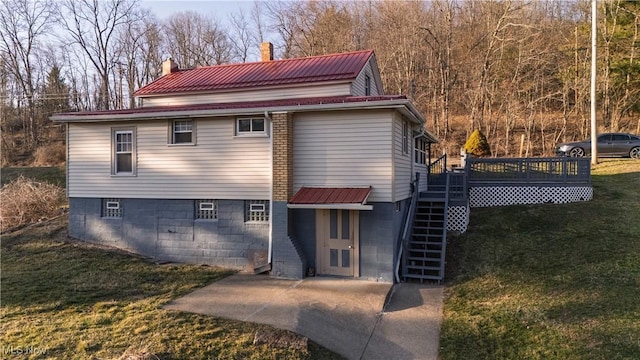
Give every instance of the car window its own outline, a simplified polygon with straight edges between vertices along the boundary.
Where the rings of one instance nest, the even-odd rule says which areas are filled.
[[[598,142],[602,143],[605,142],[611,141],[611,134],[603,134],[598,137]]]
[[[631,135],[631,137],[630,135],[631,141],[640,141],[640,137]]]
[[[629,135],[623,134],[614,134],[612,138],[613,141],[629,141],[630,139]]]

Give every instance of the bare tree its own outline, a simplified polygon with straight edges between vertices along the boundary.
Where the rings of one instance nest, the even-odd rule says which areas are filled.
[[[143,11],[142,20],[129,23],[120,30],[118,34],[118,42],[121,47],[120,59],[117,65],[117,71],[113,74],[120,79],[116,83],[116,90],[118,97],[121,101],[126,101],[127,107],[132,108],[136,107],[135,100],[133,94],[136,89],[156,79],[160,74],[160,65],[162,61],[161,46],[162,48],[162,37],[160,26],[154,16],[147,11]]]
[[[23,120],[22,127],[24,131],[27,146],[31,148],[38,143],[38,132],[36,108],[38,82],[42,79],[42,70],[36,66],[38,54],[42,40],[49,30],[56,19],[55,3],[48,0],[33,1],[27,0],[7,0],[0,3],[0,39],[2,47],[0,49],[5,69],[8,70],[20,90],[12,100],[17,108],[18,114]]]
[[[230,28],[229,41],[233,49],[233,58],[234,58],[241,62],[246,62],[249,57],[252,50],[257,49],[260,41],[257,40],[258,36],[255,31],[251,28],[250,18],[244,11],[240,10],[239,11],[231,14],[229,18]]]
[[[110,80],[113,69],[118,63],[119,54],[121,50],[117,41],[117,33],[120,28],[139,19],[139,14],[137,10],[137,4],[135,0],[65,0],[62,4],[63,10],[62,17],[62,25],[66,29],[70,42],[77,45],[93,65],[99,79],[100,88],[97,98],[97,109],[110,109]]]
[[[192,12],[182,12],[174,15],[169,18],[164,25],[166,36],[165,42],[166,50],[179,65],[184,68],[222,64],[230,62],[232,57],[232,45],[226,32],[218,20]]]

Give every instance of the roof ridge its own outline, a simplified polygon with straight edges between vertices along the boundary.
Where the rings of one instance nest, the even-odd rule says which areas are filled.
[[[374,53],[374,49],[368,49],[364,50],[359,50],[341,53],[335,53],[318,55],[310,56],[304,56],[292,58],[278,59],[267,61],[256,61],[248,62],[232,63],[212,65],[208,65],[192,68],[179,69],[179,71],[184,71],[201,69],[214,68],[224,67],[231,66],[238,66],[268,63],[279,62],[285,62],[292,61],[313,59],[329,57],[341,56],[345,56],[355,54],[364,53],[368,52],[372,54]]]

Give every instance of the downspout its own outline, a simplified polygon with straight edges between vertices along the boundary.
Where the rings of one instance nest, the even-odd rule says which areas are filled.
[[[269,189],[269,228],[268,253],[268,260],[267,262],[270,266],[272,262],[272,235],[273,227],[272,223],[273,215],[273,187],[274,183],[273,174],[273,127],[272,120],[267,110],[263,113],[265,118],[268,122],[269,126],[270,163],[270,167],[271,179]]]

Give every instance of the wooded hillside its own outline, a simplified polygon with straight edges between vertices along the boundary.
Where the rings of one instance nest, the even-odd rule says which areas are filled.
[[[3,165],[46,161],[64,141],[64,129],[49,122],[49,115],[63,111],[129,108],[137,105],[131,95],[134,90],[160,76],[162,60],[170,55],[181,68],[257,60],[260,42],[273,41],[278,59],[374,48],[387,93],[411,96],[428,119],[427,127],[442,140],[442,148],[455,155],[473,130],[480,129],[487,137],[494,156],[519,156],[521,136],[525,136],[523,156],[553,155],[555,143],[589,137],[590,25],[590,1],[526,0],[479,1],[467,0],[396,1],[319,1],[255,2],[250,12],[238,11],[225,20],[199,13],[181,12],[161,21],[137,0],[5,0],[0,3],[0,103]],[[598,123],[600,130],[640,132],[640,1],[598,0]]]

